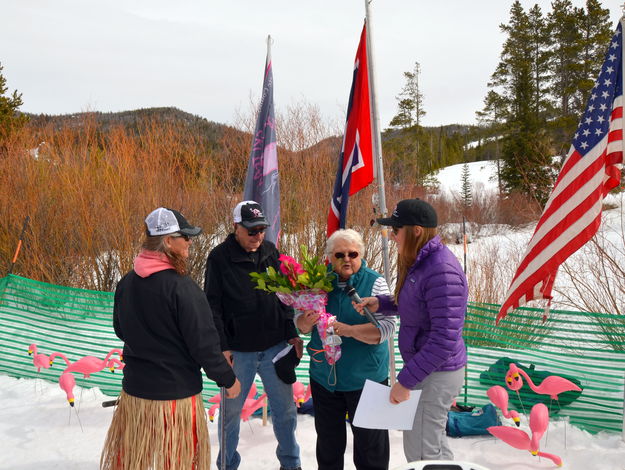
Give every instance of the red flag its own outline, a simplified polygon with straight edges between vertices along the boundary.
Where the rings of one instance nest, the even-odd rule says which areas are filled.
[[[343,142],[338,162],[338,166],[328,219],[327,236],[331,235],[337,229],[345,227],[348,202],[348,198],[368,185],[373,181],[373,153],[368,72],[367,63],[366,38],[366,23],[362,31],[354,65],[353,80],[348,104],[346,125]]]
[[[594,236],[601,222],[602,201],[608,192],[619,184],[623,157],[623,122],[622,32],[620,23],[607,51],[603,67],[593,89],[585,111],[555,185],[531,239],[526,254],[513,279],[506,298],[497,316],[497,323],[511,311],[530,300],[541,298],[551,300],[551,293],[558,267],[570,256]]]

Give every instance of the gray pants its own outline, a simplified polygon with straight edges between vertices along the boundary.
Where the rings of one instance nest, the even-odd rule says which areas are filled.
[[[464,368],[454,371],[433,372],[414,388],[422,391],[411,431],[403,431],[403,443],[405,456],[408,462],[424,460],[453,460],[453,453],[448,444],[445,428],[448,416],[447,414],[453,401],[459,395],[464,379]]]

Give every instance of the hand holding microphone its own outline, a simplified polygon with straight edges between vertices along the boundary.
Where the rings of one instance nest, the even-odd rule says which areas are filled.
[[[352,300],[354,302],[358,304],[362,304],[364,300],[360,298],[354,287],[349,284],[347,284],[344,289],[346,293]],[[378,320],[374,317],[372,313],[366,305],[362,305],[362,309],[358,308],[356,309],[360,313],[365,315],[369,321],[373,324],[378,328],[380,327]]]

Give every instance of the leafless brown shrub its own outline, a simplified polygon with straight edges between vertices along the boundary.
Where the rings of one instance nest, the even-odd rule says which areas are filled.
[[[606,336],[616,346],[622,343],[622,335],[625,322],[625,217],[622,205],[618,210],[617,227],[605,227],[606,219],[604,215],[604,227],[585,245],[561,266],[560,277],[554,287],[555,292],[560,296],[559,304],[579,311],[597,313],[606,315],[593,316]]]
[[[537,220],[542,212],[542,207],[536,201],[525,194],[518,192],[514,192],[507,195],[499,200],[499,215],[498,222],[512,226],[517,226],[529,223]]]
[[[143,220],[148,212],[161,205],[180,209],[192,222],[203,226],[204,235],[194,241],[190,262],[191,275],[201,284],[206,254],[232,230],[232,209],[242,197],[251,144],[251,135],[241,131],[253,131],[255,112],[241,116],[237,126],[223,130],[217,150],[209,148],[183,124],[145,120],[134,133],[119,127],[101,133],[94,119],[87,114],[74,124],[60,129],[27,127],[8,142],[0,159],[0,260],[3,269],[9,265],[24,218],[28,214],[32,220],[14,273],[56,284],[111,291],[122,274],[130,269],[143,235]],[[304,102],[291,105],[280,116],[278,129],[282,225],[281,250],[293,256],[299,256],[299,244],[306,244],[310,252],[319,255],[323,253],[328,212],[341,143],[342,125],[324,120],[317,107]],[[372,185],[349,199],[348,226],[362,233],[366,246],[365,256],[375,270],[382,271],[382,229],[371,223],[382,214],[374,212],[378,188]],[[414,197],[427,198],[436,208],[442,223],[453,222],[459,213],[458,202],[435,198],[427,188],[414,185],[390,185],[385,188],[388,214],[399,200]],[[488,221],[492,203],[476,198],[473,217],[479,223]],[[475,286],[483,290],[475,298],[490,299],[494,294],[486,287]],[[395,175],[385,166],[386,181],[400,181],[402,175]],[[392,274],[396,256],[394,244],[389,243]],[[28,151],[44,141],[37,159]],[[518,199],[519,210],[527,211],[527,203]],[[494,275],[487,282],[498,283]]]
[[[521,247],[508,240],[504,241],[500,239],[483,241],[479,245],[473,244],[468,245],[467,268],[467,278],[469,286],[469,300],[473,302],[498,304],[504,298],[505,294],[524,253]]]
[[[51,129],[32,130],[10,148],[8,156],[0,161],[0,191],[4,192],[0,215],[4,222],[0,227],[1,255],[3,266],[8,266],[24,216],[30,215],[31,222],[15,273],[43,281],[100,290],[112,290],[121,273],[130,269],[143,234],[143,219],[149,211],[161,205],[179,208],[192,220],[202,225],[207,233],[213,233],[223,222],[224,207],[231,207],[228,189],[223,187],[219,169],[213,165],[210,155],[204,154],[195,136],[176,124],[144,122],[137,136],[117,127],[105,135],[99,134],[92,119],[87,114],[78,125],[55,131]],[[192,275],[199,277],[205,254],[196,251],[191,259]],[[48,143],[36,160],[24,149],[33,148],[40,139]]]

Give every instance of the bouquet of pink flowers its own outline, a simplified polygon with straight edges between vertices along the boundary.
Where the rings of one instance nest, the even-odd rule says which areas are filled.
[[[333,364],[341,357],[340,344],[340,337],[334,335],[332,325],[337,317],[326,312],[324,307],[327,303],[327,293],[333,289],[332,280],[335,274],[327,268],[325,264],[319,262],[318,257],[310,257],[306,247],[301,245],[302,263],[298,263],[294,258],[283,254],[278,257],[281,263],[279,271],[270,266],[264,273],[250,273],[252,281],[256,283],[256,288],[270,292],[274,292],[283,303],[301,311],[311,310],[319,314],[317,329],[323,343],[325,356],[329,364]]]

